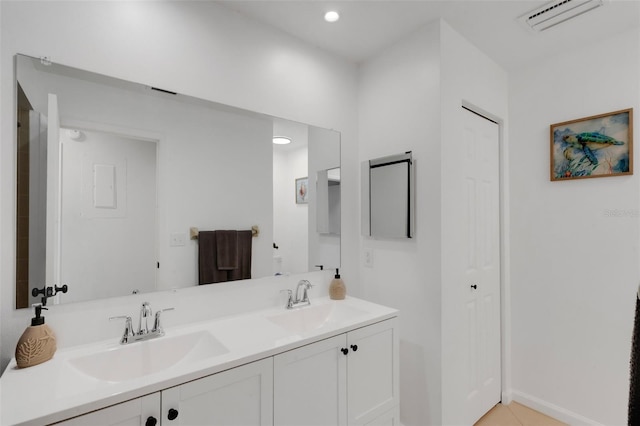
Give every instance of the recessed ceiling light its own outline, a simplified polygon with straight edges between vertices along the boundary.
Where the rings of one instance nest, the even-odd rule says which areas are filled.
[[[287,137],[281,136],[276,136],[274,137],[273,138],[273,142],[274,144],[283,145],[291,143],[291,139]]]
[[[337,11],[328,11],[325,15],[324,17],[325,21],[332,23],[338,21],[340,17]]]

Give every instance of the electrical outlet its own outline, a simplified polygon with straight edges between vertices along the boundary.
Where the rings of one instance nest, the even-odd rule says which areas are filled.
[[[366,248],[363,250],[364,266],[369,267],[373,267],[373,249],[371,248]]]

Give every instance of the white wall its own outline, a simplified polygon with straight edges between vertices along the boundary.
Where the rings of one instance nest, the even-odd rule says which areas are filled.
[[[155,220],[156,206],[156,175],[157,143],[94,131],[82,131],[77,139],[71,137],[69,129],[61,129],[60,138],[62,160],[61,195],[63,199],[61,210],[60,263],[61,283],[68,285],[70,291],[57,297],[61,302],[71,302],[126,295],[136,290],[147,293],[156,289],[156,241],[157,225]],[[94,164],[111,165],[115,167],[114,204],[111,208],[95,208],[94,203]]]
[[[400,309],[400,373],[401,421],[407,425],[441,425],[440,318],[440,145],[440,24],[435,23],[420,30],[362,64],[359,71],[359,111],[360,161],[411,151],[416,162],[416,214],[415,237],[411,239],[385,240],[362,238],[362,247],[373,251],[373,267],[363,267],[362,258],[354,259],[361,267],[362,295],[367,299]],[[345,278],[347,289],[351,292],[349,279]]]
[[[554,182],[549,181],[549,124],[631,107],[635,108],[634,128],[638,129],[638,113],[640,105],[640,33],[635,30],[551,58],[510,75],[510,148],[512,295],[512,363],[514,398],[574,423],[626,424],[630,349],[638,274],[638,248],[640,185],[637,175],[629,176]],[[599,66],[584,66],[594,60]]]
[[[13,54],[22,53],[36,57],[47,56],[57,62],[198,97],[340,131],[342,135],[342,160],[344,164],[344,191],[348,201],[343,211],[343,229],[353,230],[343,234],[344,278],[353,281],[352,294],[357,294],[358,270],[348,258],[355,258],[357,251],[357,225],[356,206],[357,166],[355,82],[356,71],[353,65],[302,43],[285,34],[262,26],[212,2],[1,2],[0,48],[1,94],[13,94]],[[14,95],[0,98],[0,184],[1,216],[0,261],[2,301],[1,312],[2,334],[1,351],[3,368],[12,355],[17,340],[32,314],[29,310],[14,311],[15,253],[15,128]],[[100,321],[112,315],[121,315],[128,305],[114,301],[58,306],[48,312],[47,318],[54,326],[57,318],[75,316],[97,318],[78,327],[78,323],[60,322],[56,329],[61,347],[87,339],[94,340],[117,335],[116,327],[106,326]],[[289,285],[288,281],[275,280],[265,287],[277,292],[278,286]]]

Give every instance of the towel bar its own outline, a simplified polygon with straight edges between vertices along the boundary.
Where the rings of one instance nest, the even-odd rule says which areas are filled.
[[[199,229],[196,227],[190,227],[190,239],[195,240],[193,239],[198,239]],[[260,232],[259,227],[258,225],[253,225],[251,228],[252,233],[252,237],[258,237]]]

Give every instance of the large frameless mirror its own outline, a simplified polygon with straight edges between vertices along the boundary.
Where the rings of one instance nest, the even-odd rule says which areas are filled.
[[[340,267],[339,207],[334,198],[331,216],[333,232],[321,232],[317,226],[319,197],[314,178],[323,171],[340,169],[340,136],[338,132],[277,118],[57,64],[22,55],[16,55],[17,145],[16,308],[24,308],[39,301],[48,290],[50,303],[65,303],[197,285],[199,281],[199,241],[190,235],[191,228],[203,231],[254,229],[250,245],[250,278],[311,271],[318,265],[328,268]],[[296,203],[296,178],[309,177],[307,203]],[[286,146],[273,145],[273,136],[287,136],[292,142]]]

